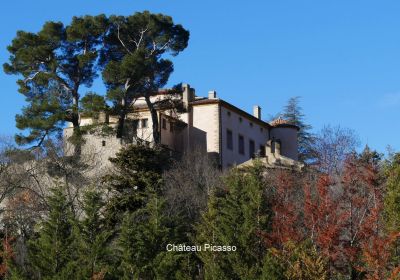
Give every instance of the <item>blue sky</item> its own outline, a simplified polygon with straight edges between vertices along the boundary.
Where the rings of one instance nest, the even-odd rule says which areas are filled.
[[[400,149],[400,1],[338,0],[333,1],[289,0],[218,1],[156,0],[73,0],[65,1],[35,0],[3,1],[0,13],[0,60],[2,65],[8,58],[6,47],[14,37],[17,30],[38,31],[46,20],[68,22],[74,15],[119,14],[126,15],[139,11],[147,10],[171,15],[176,23],[180,23],[191,32],[189,47],[174,60],[175,70],[170,80],[170,85],[185,81],[195,88],[197,95],[206,95],[209,90],[216,90],[219,97],[250,112],[255,104],[262,106],[264,117],[278,112],[291,96],[301,96],[306,120],[316,131],[329,124],[355,129],[362,143],[383,152],[389,143],[396,151]],[[15,82],[18,77],[5,75],[1,70],[0,135],[13,135],[16,131],[14,117],[24,105],[24,99],[17,91]],[[99,93],[105,92],[99,80],[93,89]]]

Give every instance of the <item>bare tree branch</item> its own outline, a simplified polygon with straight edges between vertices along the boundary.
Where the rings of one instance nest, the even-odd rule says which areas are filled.
[[[133,54],[132,53],[127,47],[120,37],[120,27],[118,23],[117,26],[117,35],[118,39],[122,45],[129,54]]]

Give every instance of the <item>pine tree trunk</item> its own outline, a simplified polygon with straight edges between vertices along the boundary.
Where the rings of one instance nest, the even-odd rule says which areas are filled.
[[[80,156],[82,151],[82,137],[80,129],[79,116],[79,100],[78,87],[75,87],[73,94],[72,93],[73,99],[72,117],[73,131],[73,136],[75,140],[74,143],[74,155],[76,156]]]
[[[121,101],[121,109],[119,114],[117,130],[117,138],[121,139],[122,138],[124,133],[124,129],[126,113],[126,97],[124,97]]]
[[[157,112],[154,106],[155,105],[151,103],[149,95],[146,95],[145,98],[146,103],[150,112],[152,120],[152,128],[153,140],[155,145],[159,145],[161,140],[160,138],[159,125],[158,117]]]

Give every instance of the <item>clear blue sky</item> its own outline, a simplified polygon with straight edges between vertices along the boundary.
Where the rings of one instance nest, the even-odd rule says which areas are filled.
[[[362,145],[368,144],[382,152],[388,144],[400,151],[400,1],[338,0],[333,1],[307,0],[208,1],[169,0],[72,0],[66,1],[44,0],[21,0],[17,1],[4,1],[0,13],[0,60],[3,64],[8,58],[6,47],[12,40],[17,30],[38,31],[46,20],[69,22],[72,16],[89,14],[94,15],[101,13],[127,15],[137,11],[147,10],[171,15],[176,23],[180,23],[191,32],[189,46],[184,52],[174,59],[175,71],[170,80],[170,85],[185,81],[195,88],[198,95],[206,95],[208,90],[215,89],[220,97],[248,111],[256,104],[262,105],[264,117],[279,111],[291,96],[301,96],[304,110],[308,121],[317,132],[323,125],[330,124],[354,129],[360,137]],[[24,104],[23,97],[17,93],[16,77],[5,75],[1,70],[0,135],[10,135],[16,132],[14,117]],[[99,92],[104,91],[100,80],[94,88]]]

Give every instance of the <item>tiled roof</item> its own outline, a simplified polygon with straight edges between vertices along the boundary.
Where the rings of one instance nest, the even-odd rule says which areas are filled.
[[[285,120],[280,117],[279,118],[274,120],[271,122],[269,123],[273,126],[275,126],[283,124],[291,124],[286,120]]]
[[[290,127],[299,129],[299,127],[293,124],[287,120],[283,119],[280,116],[279,118],[274,120],[269,124],[273,127]]]

